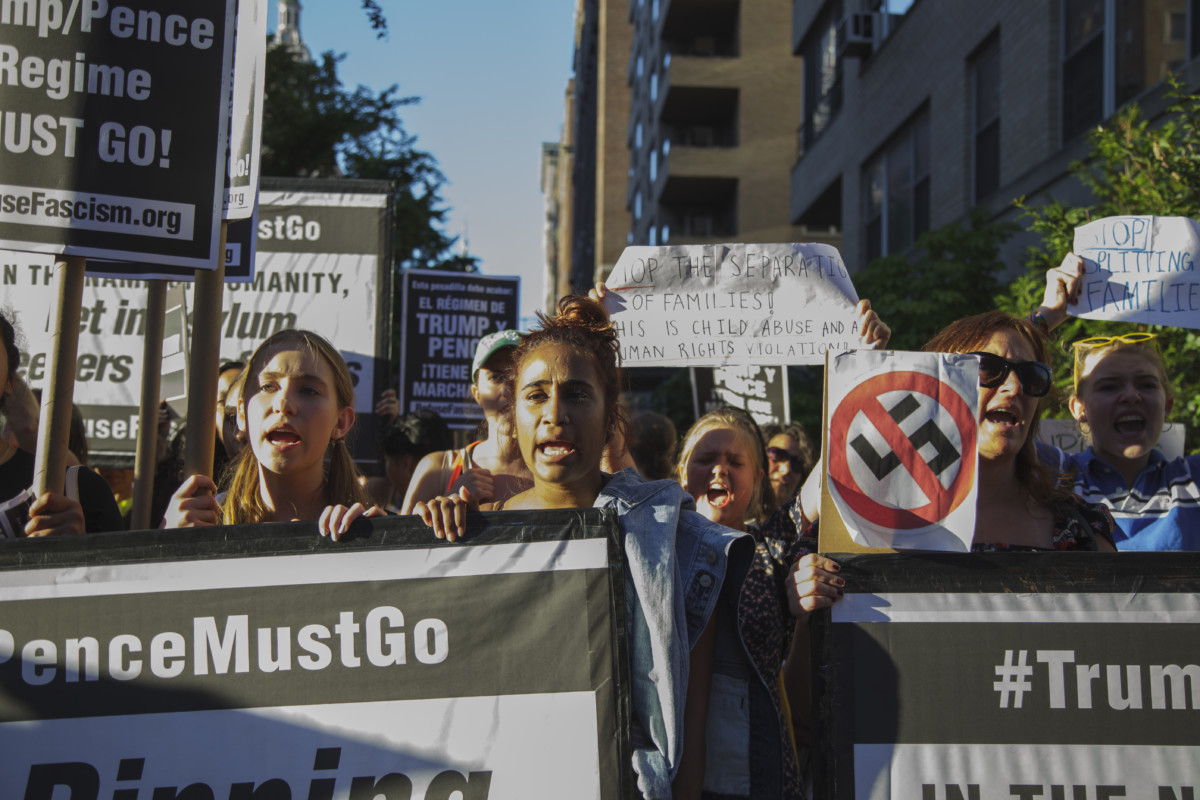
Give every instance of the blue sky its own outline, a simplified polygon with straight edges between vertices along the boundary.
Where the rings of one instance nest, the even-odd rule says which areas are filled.
[[[346,54],[338,75],[349,89],[361,83],[379,91],[396,82],[402,95],[420,96],[421,103],[401,110],[407,130],[418,137],[417,147],[433,154],[448,181],[441,193],[451,210],[446,231],[452,235],[468,234],[470,253],[480,257],[485,274],[521,276],[522,317],[531,315],[542,294],[543,200],[539,186],[541,143],[558,139],[562,127],[564,91],[572,69],[574,3],[564,0],[518,0],[508,3],[479,0],[380,0],[389,22],[389,38],[377,41],[357,0],[302,0],[301,34],[315,57],[327,50]],[[276,28],[276,0],[270,0],[269,31]]]

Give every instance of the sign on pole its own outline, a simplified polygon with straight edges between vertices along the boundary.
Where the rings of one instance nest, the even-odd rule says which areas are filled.
[[[235,797],[556,798],[626,798],[632,777],[627,714],[629,691],[619,530],[613,517],[590,509],[480,521],[471,542],[447,547],[414,517],[393,517],[365,526],[370,535],[333,544],[321,540],[313,524],[232,527],[197,531],[151,531],[50,543],[17,541],[0,550],[0,797],[48,800],[53,797]],[[463,597],[488,597],[487,603],[463,603]]]
[[[227,141],[235,0],[194,0],[185,6],[165,8],[152,0],[124,0],[120,5],[94,0],[3,2],[0,31],[0,109],[4,109],[0,146],[0,248],[211,269],[216,267]]]
[[[403,273],[404,329],[399,394],[401,414],[427,409],[436,412],[453,429],[473,429],[483,417],[482,412],[471,396],[471,366],[479,339],[495,330],[516,329],[519,303],[519,278],[424,270],[408,270]]]
[[[377,433],[373,404],[387,383],[391,305],[387,183],[371,181],[315,181],[265,179],[258,226],[252,230],[248,220],[230,224],[231,230],[242,226],[257,233],[256,268],[251,279],[227,285],[221,313],[221,359],[243,361],[268,335],[288,326],[313,330],[330,340],[344,355],[355,378],[358,435],[351,445],[362,469],[375,465]],[[146,293],[143,280],[88,277],[85,282],[75,398],[85,418],[93,464],[130,465],[136,440],[141,374],[142,335],[145,327]],[[18,320],[28,345],[22,353],[21,375],[35,388],[43,387],[48,372],[49,348],[55,326],[49,316],[54,298],[49,256],[0,252],[0,280],[5,299],[20,297]],[[249,241],[235,252],[246,253]]]
[[[651,247],[627,247],[608,278],[604,304],[619,332],[623,366],[735,366],[824,363],[826,351],[861,347],[855,305],[859,300],[838,250],[824,244],[722,244]]]
[[[1200,794],[1200,635],[1200,556],[1192,553],[1034,554],[1003,553],[986,555],[864,555],[839,557],[846,580],[845,596],[827,613],[814,615],[814,655],[821,664],[814,693],[818,719],[816,796],[836,800],[1183,800]]]
[[[247,219],[252,215],[257,198],[260,167],[260,153],[264,91],[267,30],[267,0],[239,0],[235,41],[235,59],[231,102],[228,170],[224,198],[223,217],[227,220]]]

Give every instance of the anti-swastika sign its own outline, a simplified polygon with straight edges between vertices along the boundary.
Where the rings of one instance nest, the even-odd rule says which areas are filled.
[[[864,546],[968,551],[974,528],[976,490],[977,364],[970,356],[856,351],[832,358],[829,381],[829,439],[828,472],[830,493],[853,541]]]

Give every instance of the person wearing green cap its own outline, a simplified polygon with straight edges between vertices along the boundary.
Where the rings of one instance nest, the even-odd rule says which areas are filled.
[[[483,337],[477,346],[472,367],[471,395],[484,411],[487,434],[485,439],[472,442],[463,449],[432,452],[423,458],[416,467],[401,509],[401,514],[410,514],[417,502],[456,492],[464,486],[483,502],[502,502],[532,486],[532,477],[517,448],[504,412],[511,401],[505,378],[511,366],[513,351],[521,340],[521,334],[514,330],[500,330]]]

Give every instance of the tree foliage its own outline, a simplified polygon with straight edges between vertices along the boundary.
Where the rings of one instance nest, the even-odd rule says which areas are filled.
[[[891,254],[874,260],[853,278],[859,295],[870,299],[872,306],[893,331],[889,348],[903,350],[918,350],[941,328],[958,318],[995,308],[995,296],[1001,287],[998,276],[1006,267],[1000,256],[1000,246],[1019,229],[1015,223],[989,223],[990,212],[983,208],[975,208],[964,224],[956,222],[922,234],[917,239],[913,253]]]
[[[400,96],[396,84],[377,93],[362,85],[348,92],[339,80],[336,69],[345,56],[326,51],[315,63],[297,60],[283,47],[268,50],[265,78],[264,117],[261,161],[263,174],[277,176],[381,179],[391,181],[394,212],[393,255],[395,268],[428,268],[478,272],[477,258],[451,253],[456,238],[443,233],[446,212],[439,191],[445,180],[433,155],[416,148],[416,139],[405,131],[399,109],[418,102],[418,98]]]
[[[1074,228],[1091,220],[1116,215],[1140,215],[1200,217],[1200,197],[1195,192],[1200,183],[1200,95],[1188,92],[1173,74],[1167,78],[1169,105],[1164,123],[1155,124],[1145,118],[1137,104],[1132,104],[1090,134],[1091,156],[1087,161],[1071,164],[1070,172],[1092,191],[1096,203],[1085,207],[1068,207],[1054,201],[1034,207],[1021,198],[1017,202],[1033,231],[1041,235],[1043,245],[1028,252],[1027,272],[1016,279],[999,299],[1000,307],[1015,314],[1026,314],[1041,302],[1047,270],[1057,266],[1073,246]],[[1194,452],[1200,444],[1200,338],[1195,331],[1177,328],[1070,319],[1054,332],[1061,346],[1055,349],[1056,384],[1064,396],[1070,391],[1072,380],[1071,342],[1089,336],[1114,335],[1139,329],[1156,332],[1176,398],[1172,416],[1187,425],[1187,452]]]

